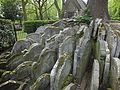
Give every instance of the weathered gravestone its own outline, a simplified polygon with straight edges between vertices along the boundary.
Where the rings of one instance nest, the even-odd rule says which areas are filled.
[[[40,28],[39,26],[35,32],[36,33],[41,35],[45,33],[44,32],[47,27],[48,26],[40,26]]]
[[[40,75],[45,73],[49,73],[53,67],[56,61],[56,56],[55,51],[50,49],[46,47],[46,48],[43,49],[36,64],[33,65],[32,70],[32,74],[33,72],[32,77],[35,79],[37,79]]]
[[[23,50],[28,49],[33,42],[34,41],[30,40],[26,39],[27,40],[21,40],[16,42],[13,47],[11,53],[11,55],[18,54],[20,54]]]
[[[110,85],[112,88],[112,90],[120,90],[120,59],[116,58],[113,58],[111,61],[111,67],[110,80]]]
[[[10,80],[8,81],[7,81],[1,84],[0,86],[0,90],[16,90],[18,87],[19,89],[19,87],[21,83],[20,82],[12,81],[14,80]]]
[[[95,59],[93,65],[92,71],[91,82],[90,90],[98,90],[99,88],[99,64],[98,60]]]
[[[49,87],[50,79],[50,75],[46,73],[46,74],[41,75],[30,88],[30,90],[47,90],[47,87]]]
[[[46,28],[44,32],[46,40],[47,39],[48,39],[52,36],[56,34],[59,34],[60,30],[63,30],[58,27],[50,26]]]
[[[16,80],[20,80],[23,81],[21,80],[26,81],[24,80],[28,78],[25,77],[31,78],[31,72],[32,68],[31,70],[33,64],[37,62],[27,61],[25,62],[24,62],[18,66],[17,67],[16,69],[15,69],[10,73],[11,79]]]
[[[71,83],[62,90],[76,90],[76,85],[73,83]]]
[[[69,74],[71,69],[72,63],[72,61],[69,54],[65,54],[61,56],[60,56],[56,63],[55,64],[51,72],[50,77],[50,90],[61,90],[65,81],[65,79]]]
[[[42,50],[43,50],[43,46],[38,43],[33,43],[28,50],[23,56],[24,60],[27,61],[37,61]]]
[[[110,51],[109,51],[107,42],[105,42],[105,44],[106,48],[105,46],[106,52],[106,56],[103,68],[104,68],[103,74],[101,87],[102,89],[106,89],[108,86],[107,87],[108,84],[109,76],[110,62]]]
[[[74,40],[75,39],[69,36],[67,37],[66,38],[60,46],[59,49],[59,57],[65,53],[67,53],[71,55],[72,56],[74,52],[74,46],[75,48],[74,42],[75,44]]]
[[[24,54],[17,54],[19,55],[14,55],[10,57],[7,61],[8,64],[6,66],[9,70],[13,70],[14,69],[20,64],[23,62],[24,62],[23,55]]]
[[[118,57],[120,60],[120,38],[118,36],[117,40],[117,44],[115,53],[115,57]]]
[[[79,53],[77,57],[77,61],[77,65],[73,66],[75,71],[75,67],[76,69],[76,73],[74,75],[76,76],[74,76],[76,79],[78,83],[80,83],[85,73],[86,69],[88,65],[89,59],[90,61],[91,53],[91,41],[87,39],[85,39],[82,44],[80,48],[78,49],[81,51],[78,51]],[[74,60],[75,61],[76,63],[76,60]]]
[[[40,43],[41,35],[36,33],[30,33],[32,34],[28,34],[26,37],[26,39],[30,39],[35,42],[38,43]]]

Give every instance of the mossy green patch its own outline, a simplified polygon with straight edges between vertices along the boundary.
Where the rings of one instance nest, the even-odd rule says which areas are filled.
[[[65,79],[64,81],[63,88],[71,83],[72,81],[73,83],[73,75],[71,74],[69,74]],[[64,90],[65,89],[63,89],[63,90]]]
[[[6,70],[4,70],[0,69],[0,78],[5,71],[6,73]]]
[[[107,90],[112,90],[112,88],[107,88]]]

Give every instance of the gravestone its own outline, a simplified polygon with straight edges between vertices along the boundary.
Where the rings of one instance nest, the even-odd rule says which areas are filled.
[[[41,52],[43,49],[42,45],[41,45],[38,43],[33,43],[28,50],[24,55],[23,57],[25,61],[37,61]]]
[[[24,49],[28,49],[33,42],[32,40],[26,40],[28,39],[24,40],[20,40],[15,43],[11,51],[11,55],[18,54],[20,54]]]
[[[27,35],[26,38],[26,39],[30,39],[37,43],[40,43],[41,35],[36,33],[31,33]]]
[[[87,39],[85,39],[82,44],[80,48],[79,49],[80,51],[77,57],[77,61],[76,74],[74,74],[76,79],[78,83],[80,83],[84,75],[89,61],[91,56],[91,41]],[[75,68],[74,65],[73,67]]]
[[[34,64],[32,67],[32,74],[33,72],[32,77],[36,79],[37,79],[40,75],[45,73],[49,73],[53,67],[56,61],[56,56],[55,51],[50,49],[46,47],[46,48],[43,49],[41,53],[37,62],[37,64]]]
[[[21,80],[25,81],[26,77],[31,77],[31,70],[33,63],[35,63],[37,62],[27,61],[25,62],[24,62],[18,66],[17,67],[17,68],[12,71],[11,74],[11,79],[16,80]]]
[[[7,81],[1,84],[0,86],[0,90],[15,90],[19,87],[21,83],[15,82],[17,81],[10,80],[8,81]]]
[[[110,81],[110,85],[112,88],[112,90],[120,90],[120,59],[114,57],[111,61],[111,68]]]
[[[90,90],[98,90],[99,88],[99,64],[98,60],[94,60],[92,71],[91,84]]]
[[[71,83],[62,90],[76,90],[76,85],[73,83]]]
[[[30,88],[30,90],[47,90],[45,89],[49,86],[50,80],[50,75],[48,74],[44,74],[40,76]]]
[[[72,62],[70,58],[69,54],[65,54],[61,56],[60,56],[56,63],[55,64],[51,72],[50,77],[51,78],[50,83],[50,90],[61,90],[65,81],[65,78],[69,75],[71,68]]]
[[[74,38],[73,38],[69,36],[67,37],[66,38],[63,42],[63,44],[62,42],[59,48],[59,57],[65,53],[71,54],[71,57],[73,55],[74,51],[74,45],[75,41],[74,43]]]

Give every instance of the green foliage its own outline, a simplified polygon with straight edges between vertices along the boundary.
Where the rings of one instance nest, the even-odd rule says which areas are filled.
[[[0,50],[4,50],[2,49],[9,47],[13,45],[15,41],[15,37],[13,29],[10,21],[8,20],[6,20],[0,19]]]
[[[54,0],[48,0],[44,3],[41,13],[42,11],[43,19],[48,20],[58,19],[57,15],[57,11],[54,4]],[[34,1],[32,0],[29,0],[26,6],[26,8],[27,16],[28,20],[38,20],[40,18],[39,15],[38,4],[33,2]],[[61,2],[61,0],[58,0],[58,2]],[[35,2],[37,0],[34,0]]]
[[[112,19],[115,19],[120,20],[120,0],[109,0],[109,6],[108,4],[109,10],[109,12]]]
[[[10,20],[4,19],[0,19],[0,25],[8,25],[9,26],[10,25],[11,27],[11,23]]]
[[[43,26],[47,24],[51,24],[57,21],[55,20],[35,20],[33,21],[24,21],[23,24],[23,28],[24,32],[28,33],[32,33],[36,31],[39,26]]]
[[[63,86],[63,90],[64,90],[64,87],[70,84],[73,80],[74,79],[72,74],[69,74],[65,79]]]
[[[27,35],[28,34],[23,31],[17,31],[17,40],[21,40],[25,39],[25,38]]]
[[[21,15],[20,14],[19,6],[18,5],[17,0],[1,0],[1,10],[5,19],[9,19],[13,21],[15,21],[16,18],[17,20],[17,15]]]
[[[77,22],[83,23],[90,24],[90,23],[92,19],[92,17],[88,15],[83,15],[85,16],[79,16],[75,17],[76,21],[79,21]]]

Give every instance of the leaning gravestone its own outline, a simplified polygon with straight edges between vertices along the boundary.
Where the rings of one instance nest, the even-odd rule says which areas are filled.
[[[65,54],[61,56],[60,56],[56,63],[55,64],[51,72],[50,77],[51,78],[50,81],[50,90],[61,90],[65,81],[65,78],[69,75],[71,68],[72,62],[70,57],[69,54]]]
[[[120,38],[117,39],[117,44],[116,48],[115,57],[116,57],[120,58]]]
[[[52,24],[52,26],[58,27],[64,29],[66,26],[67,28],[67,22],[65,20],[62,20],[58,21]]]
[[[0,85],[0,90],[9,90],[7,89],[11,90],[15,90],[19,87],[21,83],[15,82],[17,81],[10,80],[8,81],[7,81]]]
[[[73,70],[73,76],[77,75],[76,74],[76,71],[77,67],[78,59],[80,59],[78,55],[79,55],[80,52],[79,49],[81,47],[77,46],[75,52],[74,53],[74,57]]]
[[[48,48],[44,48],[41,53],[39,58],[36,65],[35,63],[32,68],[33,76],[32,77],[36,79],[42,74],[45,73],[49,73],[53,67],[56,61],[56,56],[55,51]]]
[[[101,40],[99,40],[100,46],[99,53],[100,51],[100,58],[98,59],[99,61],[100,66],[99,64],[100,67],[100,82],[102,82],[103,75],[105,63],[106,55],[106,48],[105,41]]]
[[[110,80],[110,84],[112,88],[112,90],[120,90],[120,59],[116,58],[113,58],[111,61],[111,69]]]
[[[5,66],[9,68],[9,70],[13,70],[14,69],[20,64],[23,62],[24,62],[23,54],[19,54],[21,55],[15,55],[9,58],[8,60],[8,64]]]
[[[73,55],[74,51],[74,45],[75,47],[74,42],[75,44],[74,39],[75,38],[73,38],[70,36],[66,37],[66,38],[60,46],[59,49],[59,57],[65,53],[71,54],[71,57]]]
[[[75,65],[76,67],[76,74],[74,74],[77,81],[78,82],[80,83],[84,75],[89,61],[91,56],[91,41],[87,39],[86,38],[83,42],[81,47],[79,48],[80,50],[77,60],[77,65]],[[74,67],[74,66],[73,65],[73,67]]]
[[[33,42],[34,41],[30,40],[26,39],[27,40],[20,40],[15,43],[12,49],[11,54],[12,55],[16,54],[20,54],[24,49],[28,49]]]
[[[102,85],[101,83],[102,87],[102,88],[106,88],[108,83],[109,74],[110,64],[110,51],[109,51],[107,42],[105,42],[106,48],[106,56],[104,65],[103,69],[104,67],[103,75],[102,80],[103,78],[102,83]]]
[[[47,87],[49,87],[50,79],[50,75],[48,74],[44,74],[40,76],[30,88],[30,90],[47,90]]]
[[[29,78],[31,77],[31,68],[34,62],[35,63],[37,62],[27,61],[25,62],[24,62],[18,66],[17,67],[17,68],[10,73],[11,77],[11,79],[15,80],[19,80],[17,81],[21,80],[25,81],[26,77],[30,77]]]
[[[43,49],[42,45],[41,45],[38,43],[33,43],[28,50],[24,55],[23,57],[25,61],[37,61],[41,52]]]
[[[73,83],[71,83],[62,90],[76,90],[76,85]]]
[[[26,37],[26,39],[29,39],[37,43],[40,43],[41,35],[36,33],[30,33],[32,34],[28,34]]]
[[[64,35],[64,39],[65,38],[68,36],[74,36],[75,34],[75,30],[71,27],[66,27],[68,28],[62,29],[64,30],[60,33]]]
[[[36,33],[41,35],[45,33],[44,32],[47,27],[48,26],[40,26],[40,28],[39,26],[35,32]]]
[[[59,35],[57,34],[53,35],[51,38],[47,39],[45,48],[46,47],[47,47],[53,50],[55,50],[59,48],[59,43],[54,39]]]
[[[59,34],[60,30],[63,30],[58,27],[50,26],[46,28],[44,32],[45,36],[45,40],[49,39],[50,37],[56,34]]]
[[[99,86],[99,64],[98,60],[94,60],[92,72],[91,85],[90,90],[98,90]]]

